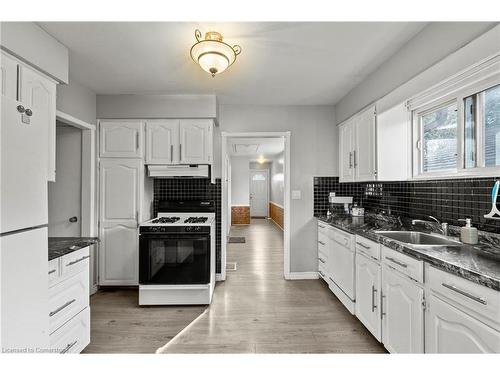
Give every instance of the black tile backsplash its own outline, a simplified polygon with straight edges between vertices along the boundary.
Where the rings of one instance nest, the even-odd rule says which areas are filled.
[[[458,220],[467,217],[472,218],[473,224],[481,230],[491,232],[500,233],[500,221],[487,219],[483,215],[489,213],[491,206],[491,190],[497,178],[455,179],[424,181],[381,182],[347,183],[340,183],[338,177],[314,177],[314,216],[324,215],[328,208],[328,198],[329,192],[335,192],[340,196],[353,196],[355,202],[369,210],[383,210],[391,214],[420,219],[425,219],[429,214],[444,222],[454,225],[463,226]]]
[[[164,200],[201,199],[214,200],[216,209],[216,272],[221,273],[221,202],[222,196],[220,177],[215,184],[211,184],[209,179],[154,179],[153,204],[153,215],[156,216],[158,211],[158,200]]]

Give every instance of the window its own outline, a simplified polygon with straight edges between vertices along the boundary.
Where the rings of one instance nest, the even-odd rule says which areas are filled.
[[[426,173],[431,172],[451,170],[456,169],[457,161],[457,103],[453,103],[419,114],[421,130],[421,143],[422,155],[421,172]]]
[[[464,165],[466,169],[481,167],[493,167],[500,166],[500,84],[464,98]],[[479,149],[481,155],[477,155]]]

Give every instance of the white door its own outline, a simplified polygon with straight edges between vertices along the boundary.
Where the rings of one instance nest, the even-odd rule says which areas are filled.
[[[47,228],[40,228],[0,237],[0,248],[1,302],[0,346],[5,349],[12,348],[44,348],[48,347],[49,330],[48,291]]]
[[[33,113],[32,117],[36,115],[46,118],[44,126],[47,134],[46,136],[45,152],[47,163],[47,180],[51,181],[55,181],[56,175],[56,156],[55,152],[56,132],[56,84],[52,81],[46,78],[39,73],[29,68],[22,66],[20,70],[20,80],[19,84],[20,90],[20,100],[28,111],[28,109]]]
[[[179,120],[172,119],[170,120],[151,120],[146,122],[146,164],[175,164],[179,163]]]
[[[426,353],[500,353],[500,332],[489,327],[467,314],[445,302],[433,294],[427,299],[428,305],[426,314],[425,345],[425,349]]]
[[[386,266],[382,267],[382,298],[381,302],[382,318],[382,341],[385,347],[392,353],[424,353],[424,332],[423,289],[407,278],[398,274],[397,272]]]
[[[99,135],[100,139],[100,156],[103,157],[128,158],[141,158],[143,154],[143,125],[142,121],[136,120],[108,120],[104,121],[100,121],[99,127],[100,131]]]
[[[356,254],[356,298],[355,311],[357,317],[374,336],[377,340],[381,341],[381,320],[379,306],[380,297],[381,275],[380,265],[359,254]]]
[[[268,215],[269,201],[268,203],[269,174],[268,170],[262,169],[264,170],[250,170],[250,217],[267,217]]]
[[[340,176],[340,182],[345,182],[354,181],[354,164],[353,160],[354,146],[354,136],[355,126],[354,119],[352,119],[347,121],[339,127],[339,154]]]
[[[212,145],[212,135],[213,121],[209,119],[193,119],[189,120],[180,120],[180,142],[179,146],[180,150],[180,164],[208,164],[212,162],[212,157],[211,153]]]
[[[357,116],[355,136],[355,142],[356,146],[354,152],[353,159],[355,170],[355,177],[356,181],[372,181],[376,179],[376,158],[375,119],[375,107],[371,107],[366,110]]]
[[[138,285],[138,224],[141,190],[144,168],[142,160],[128,159],[117,160],[108,159],[100,161],[100,240],[100,285]]]
[[[56,133],[56,165],[58,173],[56,182],[48,183],[49,237],[79,237],[81,233],[82,175],[82,130],[71,126],[57,126]]]

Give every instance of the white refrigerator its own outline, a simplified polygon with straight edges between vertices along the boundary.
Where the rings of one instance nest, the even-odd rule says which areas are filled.
[[[14,352],[40,352],[48,347],[48,235],[47,231],[48,215],[47,201],[48,115],[47,111],[32,109],[31,117],[26,114],[26,104],[6,95],[1,95],[0,150],[0,260],[0,346],[3,353]]]

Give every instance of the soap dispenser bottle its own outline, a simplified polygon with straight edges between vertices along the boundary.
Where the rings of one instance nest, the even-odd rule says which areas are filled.
[[[462,243],[474,245],[478,243],[478,232],[477,228],[473,227],[472,226],[470,217],[465,219],[459,219],[459,221],[461,221],[465,222],[465,226],[461,228],[461,234],[460,238]]]

